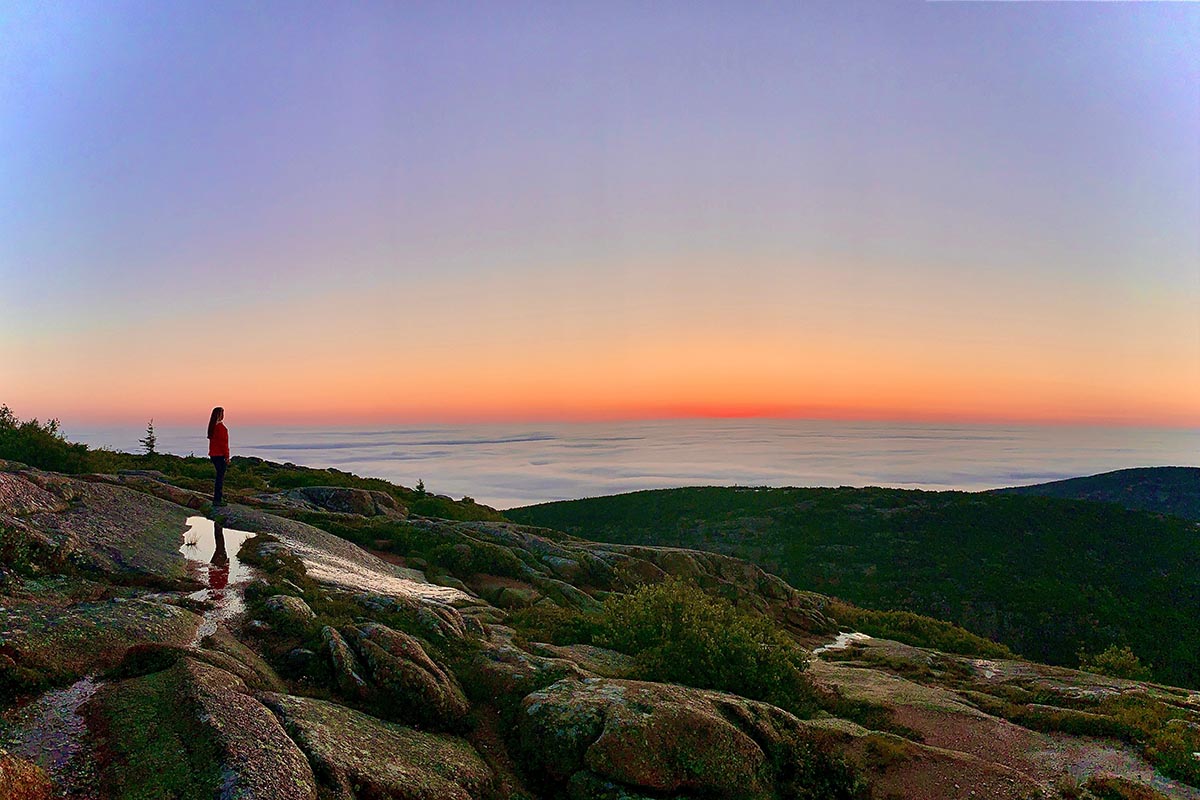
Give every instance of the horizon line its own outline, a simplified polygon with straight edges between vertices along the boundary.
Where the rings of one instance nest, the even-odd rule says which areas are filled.
[[[254,427],[280,426],[311,427],[359,427],[369,425],[419,426],[554,424],[606,424],[733,420],[750,420],[790,422],[869,423],[905,425],[931,425],[1065,427],[1152,428],[1191,430],[1200,429],[1200,420],[1170,420],[1108,416],[1076,417],[1048,416],[1018,416],[928,415],[893,413],[833,414],[729,411],[716,412],[580,415],[431,415],[427,416],[335,415],[318,414],[269,416],[251,412],[244,417],[231,416],[231,423]],[[153,418],[155,426],[175,427],[195,424],[193,418],[170,415],[151,417],[85,415],[75,417],[36,416],[27,418],[17,414],[18,418],[56,419],[63,425],[143,426]]]

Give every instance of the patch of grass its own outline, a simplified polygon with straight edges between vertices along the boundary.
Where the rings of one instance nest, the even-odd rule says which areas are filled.
[[[864,700],[854,700],[847,698],[837,689],[821,691],[818,700],[821,709],[837,717],[854,722],[869,730],[888,733],[917,742],[923,741],[924,737],[920,732],[896,722],[893,710],[879,704]]]
[[[912,743],[902,738],[872,734],[866,738],[865,753],[865,762],[868,767],[882,772],[892,766],[912,759],[914,755],[914,749]]]

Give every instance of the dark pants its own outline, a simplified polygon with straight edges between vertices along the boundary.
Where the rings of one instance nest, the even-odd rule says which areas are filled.
[[[216,472],[216,476],[213,501],[213,505],[220,505],[223,501],[223,483],[227,465],[226,457],[222,456],[211,456]]]

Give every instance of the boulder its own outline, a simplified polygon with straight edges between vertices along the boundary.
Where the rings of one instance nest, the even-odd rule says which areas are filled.
[[[356,656],[340,633],[330,625],[322,628],[321,635],[330,657],[335,686],[342,695],[351,698],[364,699],[368,692],[368,686],[363,677],[364,671]]]
[[[85,708],[90,728],[98,733],[97,749],[106,754],[101,780],[108,797],[236,797],[260,800],[317,800],[316,781],[306,757],[290,739],[272,712],[251,696],[240,677],[186,656],[164,671],[103,686]]]
[[[488,796],[493,779],[492,772],[472,747],[457,737],[420,731],[384,721],[330,702],[278,694],[261,695],[262,701],[277,715],[313,764],[329,796],[337,799],[370,798],[401,800],[471,800]]]
[[[307,759],[288,736],[274,715],[257,700],[246,694],[243,682],[232,674],[200,662],[185,660],[179,666],[186,674],[200,717],[213,732],[224,771],[223,796],[286,800],[316,800],[317,795],[315,778]]]
[[[458,681],[448,670],[441,667],[428,656],[419,640],[409,635],[376,623],[369,623],[359,627],[349,626],[344,631],[368,669],[370,691],[386,715],[398,720],[444,730],[460,727],[469,707]]]
[[[520,735],[528,761],[552,784],[568,784],[575,796],[581,796],[579,786],[611,781],[628,794],[683,794],[743,800],[794,796],[815,788],[811,783],[837,773],[836,763],[815,743],[822,738],[816,729],[775,706],[727,694],[673,685],[597,678],[581,680],[565,679],[525,697],[519,717]],[[621,793],[615,790],[594,796],[619,797]],[[847,775],[845,788],[851,789],[852,778]],[[850,796],[832,792],[829,797]]]
[[[264,608],[274,623],[302,627],[315,619],[316,615],[303,599],[290,595],[279,594],[269,597],[264,603]]]
[[[485,637],[480,640],[480,651],[474,660],[470,689],[473,698],[484,700],[505,696],[523,697],[530,692],[569,677],[581,679],[593,675],[566,658],[532,654],[518,646],[513,639],[515,632],[504,625],[488,624]]]

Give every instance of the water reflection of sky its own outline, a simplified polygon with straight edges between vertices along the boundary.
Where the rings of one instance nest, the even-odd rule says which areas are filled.
[[[573,423],[348,428],[240,427],[230,415],[232,452],[317,467],[334,467],[411,486],[421,479],[430,490],[459,497],[465,494],[497,507],[671,486],[727,484],[789,486],[881,485],[911,488],[975,490],[1043,481],[1136,466],[1196,464],[1200,446],[1200,430],[1188,429],[862,423],[772,420],[694,420],[610,423]],[[202,423],[195,428],[160,428],[160,450],[182,454],[207,452]],[[131,428],[67,432],[79,441],[131,450],[144,432]]]
[[[240,614],[245,608],[242,586],[251,578],[251,568],[239,561],[238,552],[243,542],[255,534],[249,532],[231,529],[202,516],[192,516],[187,519],[180,552],[189,561],[189,567],[207,587],[189,595],[193,599],[206,601],[211,604],[203,615],[202,622],[194,638],[194,644],[215,631],[218,624]]]

